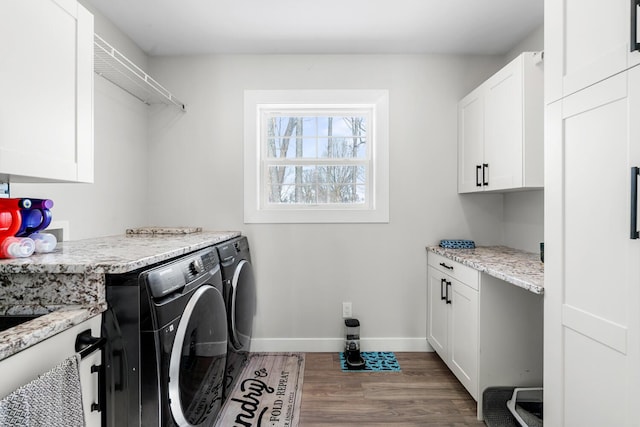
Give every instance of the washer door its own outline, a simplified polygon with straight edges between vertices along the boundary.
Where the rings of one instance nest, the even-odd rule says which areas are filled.
[[[248,351],[252,334],[252,329],[256,306],[256,291],[254,275],[251,263],[246,260],[241,260],[235,269],[231,284],[231,311],[229,315],[230,331],[230,342],[234,349],[240,351]]]
[[[209,284],[198,288],[188,302],[180,320],[171,352],[169,371],[169,394],[171,411],[177,426],[196,426],[213,421],[222,405],[227,344],[227,330],[224,300],[219,290]]]

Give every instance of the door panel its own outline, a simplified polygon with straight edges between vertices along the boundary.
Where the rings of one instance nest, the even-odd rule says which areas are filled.
[[[453,279],[452,294],[452,300],[450,314],[450,347],[451,369],[475,400],[479,400],[477,387],[478,375],[478,293],[479,292]]]
[[[640,110],[640,74],[634,70],[607,79],[549,106],[547,110],[545,206],[545,382],[545,401],[565,403],[545,407],[545,424],[571,427],[585,425],[637,426],[635,411],[639,375],[640,283],[640,240],[629,239],[630,208],[630,168],[640,161],[637,117]]]
[[[232,281],[231,323],[230,328],[232,337],[231,342],[235,349],[239,351],[248,351],[252,334],[252,330],[256,307],[256,293],[255,280],[251,263],[246,260],[243,260],[238,263]]]
[[[522,57],[519,58],[503,69],[486,82],[485,103],[485,136],[484,159],[488,166],[487,189],[494,190],[522,187],[523,157],[523,104]]]
[[[447,313],[448,307],[446,303],[442,298],[444,294],[447,280],[442,273],[431,267],[428,267],[428,322],[427,326],[428,334],[428,340],[431,345],[443,360],[447,361]]]
[[[615,267],[628,264],[626,251],[600,251],[597,262],[610,267],[605,269],[587,268],[585,261],[593,255],[593,248],[616,247],[627,245],[628,235],[629,197],[627,157],[627,99],[623,98],[593,108],[585,102],[586,110],[564,120],[565,156],[565,267],[565,303],[616,323],[626,324],[626,307],[620,303],[619,297],[628,285],[627,270]],[[625,75],[619,78],[621,87],[626,88]]]
[[[484,99],[482,95],[482,88],[478,88],[460,101],[458,111],[458,191],[462,193],[470,192],[483,191],[483,187],[477,185],[480,179],[477,168],[482,166],[484,155]]]
[[[545,88],[547,104],[603,80],[639,63],[640,56],[639,52],[630,52],[630,0],[555,0],[545,2],[545,54],[549,60],[546,65]]]

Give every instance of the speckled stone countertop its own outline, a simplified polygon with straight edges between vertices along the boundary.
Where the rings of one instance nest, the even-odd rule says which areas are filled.
[[[104,311],[107,306],[105,292],[105,275],[125,273],[180,256],[237,237],[241,233],[234,231],[202,231],[188,234],[130,234],[64,242],[58,244],[54,252],[47,254],[35,254],[28,258],[0,260],[0,315],[28,315],[37,314],[42,316],[0,333],[0,361],[51,336]]]
[[[240,232],[223,232],[204,231],[190,234],[130,234],[64,242],[60,243],[54,252],[46,254],[35,254],[28,258],[10,259],[0,260],[0,274],[13,273],[82,273],[117,274],[135,270],[156,263],[207,247],[240,235]]]
[[[544,266],[540,259],[539,254],[526,252],[503,246],[495,246],[477,247],[473,249],[449,249],[438,246],[428,246],[427,250],[435,253],[492,276],[525,289],[536,294],[544,294]]]

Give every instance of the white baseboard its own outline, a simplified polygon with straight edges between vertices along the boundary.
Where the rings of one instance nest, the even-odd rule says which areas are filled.
[[[253,338],[251,342],[251,352],[339,352],[344,350],[345,342],[345,338]],[[360,341],[361,351],[383,351],[406,352],[418,352],[433,351],[432,347],[428,344],[426,338],[362,338]]]

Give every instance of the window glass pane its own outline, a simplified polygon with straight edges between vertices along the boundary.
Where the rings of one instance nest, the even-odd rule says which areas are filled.
[[[317,138],[303,138],[303,148],[301,157],[306,158],[318,158],[317,147]]]
[[[271,191],[269,199],[269,203],[280,204],[317,204],[317,193],[315,185],[285,185],[277,186],[271,186]]]
[[[351,138],[335,138],[322,138],[318,140],[319,152],[320,157],[325,158],[366,158],[367,154],[367,144],[365,139],[357,137]]]
[[[334,185],[322,185],[318,187],[318,195],[319,203],[346,204],[356,204],[365,203],[365,196],[366,190],[364,185],[351,185],[338,184]]]
[[[271,113],[266,118],[267,129],[263,130],[263,141],[267,141],[265,149],[267,161],[265,175],[266,203],[283,205],[353,204],[365,204],[368,187],[368,163],[357,164],[343,164],[344,159],[370,160],[367,130],[368,115],[348,115],[336,110],[336,113],[318,111],[316,115],[309,111],[291,114]],[[304,159],[304,164],[289,164],[296,159]],[[288,164],[277,164],[281,161]]]
[[[316,165],[306,166],[298,165],[300,166],[269,166],[267,172],[267,181],[270,186],[285,184],[291,184],[314,183],[317,181],[316,172]]]
[[[365,116],[334,116],[329,118],[332,124],[331,129],[332,133],[326,135],[341,136],[360,136],[365,137],[367,124]]]
[[[366,184],[366,166],[344,165],[346,166],[322,166],[318,167],[318,183],[323,184],[329,183],[332,184],[344,184],[342,183],[351,184]]]
[[[300,165],[274,166],[270,165],[267,170],[267,180],[270,191],[268,199],[269,203],[280,204],[351,204],[364,203],[366,199],[366,166],[360,165],[320,166],[310,165],[312,166]]]
[[[292,129],[288,128],[292,124],[289,117],[271,117],[268,119],[267,128],[268,136],[270,137],[287,135],[287,133],[291,134]]]
[[[317,117],[304,117],[300,119],[301,121],[301,127],[302,129],[301,134],[306,137],[306,136],[310,136],[314,137],[318,135],[317,122]]]
[[[366,158],[368,153],[366,125],[367,121],[366,116],[290,116],[271,116],[268,120],[267,143],[267,158]]]
[[[292,137],[290,138],[269,138],[267,141],[267,157],[270,158],[318,158],[317,147],[317,138],[302,138]]]

